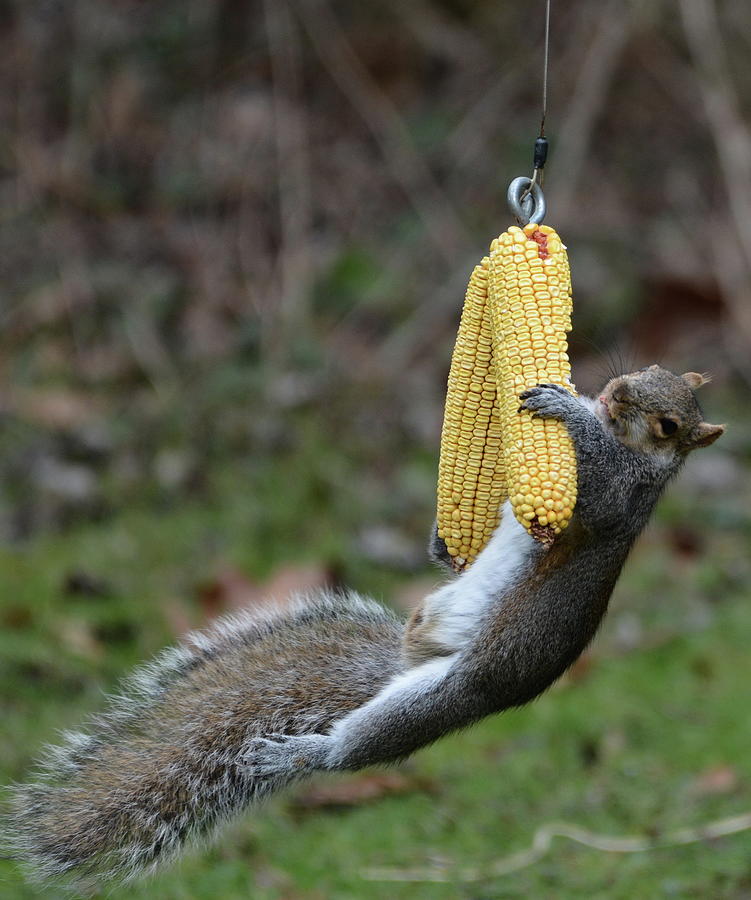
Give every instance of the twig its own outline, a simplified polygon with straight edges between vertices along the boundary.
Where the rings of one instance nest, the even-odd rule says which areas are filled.
[[[295,5],[319,57],[333,79],[371,130],[395,179],[400,185],[425,225],[428,234],[445,259],[449,267],[453,267],[458,254],[469,249],[469,242],[463,225],[452,205],[415,146],[401,116],[390,100],[376,84],[347,40],[345,33],[325,0],[307,0]]]
[[[475,866],[452,869],[447,866],[437,866],[407,869],[374,868],[363,871],[360,876],[367,880],[381,881],[436,882],[442,883],[480,881],[505,875],[536,863],[549,852],[554,838],[563,837],[588,847],[605,852],[616,853],[638,853],[660,848],[679,846],[718,838],[751,829],[751,811],[743,814],[718,820],[693,828],[681,828],[653,838],[637,836],[611,836],[593,832],[571,823],[553,822],[542,825],[535,833],[531,844],[528,848],[509,855],[483,867]]]
[[[456,258],[454,271],[446,278],[442,284],[424,297],[400,326],[393,329],[391,334],[381,342],[377,352],[378,365],[382,371],[402,371],[415,356],[424,348],[434,346],[436,340],[446,328],[452,317],[457,319],[468,278],[476,261],[476,255]]]
[[[466,178],[466,169],[488,154],[488,148],[492,145],[488,124],[496,121],[499,110],[505,110],[512,106],[512,98],[527,74],[522,69],[509,69],[494,80],[488,82],[488,86],[473,100],[469,104],[465,113],[446,139],[446,147],[456,165],[457,177]],[[499,206],[503,209],[503,193],[499,191]]]
[[[751,366],[749,362],[748,346],[751,339],[751,305],[749,301],[749,280],[751,273],[745,263],[741,245],[740,228],[728,229],[726,218],[716,214],[710,221],[709,244],[713,273],[729,309],[729,314],[723,324],[722,337],[725,348],[735,369],[751,385]]]
[[[292,16],[286,0],[264,0],[265,22],[271,61],[273,115],[277,160],[279,213],[281,238],[278,258],[280,307],[279,332],[274,342],[276,346],[288,346],[288,336],[304,328],[307,319],[311,269],[311,261],[309,248],[312,217],[311,184],[307,146],[306,122],[303,105],[300,101],[301,89],[300,56],[298,27]]]
[[[442,56],[452,59],[460,65],[466,66],[469,60],[474,66],[481,65],[486,72],[496,71],[499,63],[496,54],[484,39],[485,35],[481,30],[463,23],[458,17],[451,17],[437,4],[424,0],[410,0],[409,3],[396,4],[394,12],[428,53]]]
[[[715,241],[715,271],[724,292],[735,326],[751,341],[751,309],[748,286],[751,269],[751,130],[741,115],[740,106],[728,65],[715,5],[711,0],[681,0],[680,4],[684,29],[695,67],[706,116],[714,139],[726,190],[726,199],[735,228],[733,236],[737,244],[731,250]],[[729,236],[723,233],[723,241]]]
[[[556,140],[555,159],[555,170],[563,174],[547,185],[548,207],[555,210],[559,219],[566,219],[575,201],[597,118],[603,107],[623,49],[629,36],[631,18],[623,14],[623,4],[618,0],[612,0],[602,8],[595,35],[584,56],[568,107],[556,117],[562,123]],[[586,5],[585,14],[589,16],[592,7]]]

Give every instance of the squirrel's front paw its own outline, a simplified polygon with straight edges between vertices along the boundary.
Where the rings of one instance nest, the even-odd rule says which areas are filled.
[[[250,739],[237,758],[237,762],[251,777],[266,778],[278,775],[294,776],[325,767],[326,754],[330,741],[328,736],[319,734],[301,735],[272,734],[265,737],[257,737]]]
[[[521,393],[519,397],[522,402],[519,408],[520,411],[525,409],[537,415],[545,417],[563,418],[576,401],[572,394],[563,387],[556,384],[542,384]]]

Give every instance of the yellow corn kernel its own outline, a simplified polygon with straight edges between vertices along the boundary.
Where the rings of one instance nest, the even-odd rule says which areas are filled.
[[[568,524],[576,499],[576,465],[573,445],[564,425],[556,420],[534,417],[527,410],[519,411],[519,393],[540,383],[556,383],[575,393],[571,383],[566,338],[571,328],[571,290],[569,269],[564,246],[552,228],[531,223],[522,229],[514,226],[494,241],[491,249],[488,286],[488,305],[492,316],[493,346],[497,385],[497,400],[504,453],[507,489],[517,519],[541,542],[550,542]]]
[[[497,397],[491,317],[487,302],[490,259],[486,257],[473,271],[469,283],[450,368],[442,434],[439,466],[437,523],[438,535],[444,540],[454,568],[459,572],[474,560],[498,524],[501,503],[505,498],[506,485]]]

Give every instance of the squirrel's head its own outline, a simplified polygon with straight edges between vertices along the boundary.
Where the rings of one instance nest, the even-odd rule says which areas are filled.
[[[657,365],[653,365],[639,371],[614,378],[603,388],[594,412],[607,428],[624,444],[641,452],[663,454],[668,457],[683,456],[692,450],[712,444],[725,430],[725,425],[714,425],[705,422],[693,391],[711,379],[707,376],[692,372],[678,376]]]

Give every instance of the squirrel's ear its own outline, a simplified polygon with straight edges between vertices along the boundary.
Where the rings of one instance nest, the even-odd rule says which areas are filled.
[[[725,425],[715,425],[705,422],[701,422],[694,430],[692,434],[692,442],[694,448],[708,447],[724,433],[725,429]]]
[[[681,375],[682,380],[692,389],[696,389],[711,381],[711,376],[707,374],[702,374],[694,372],[688,372]]]

